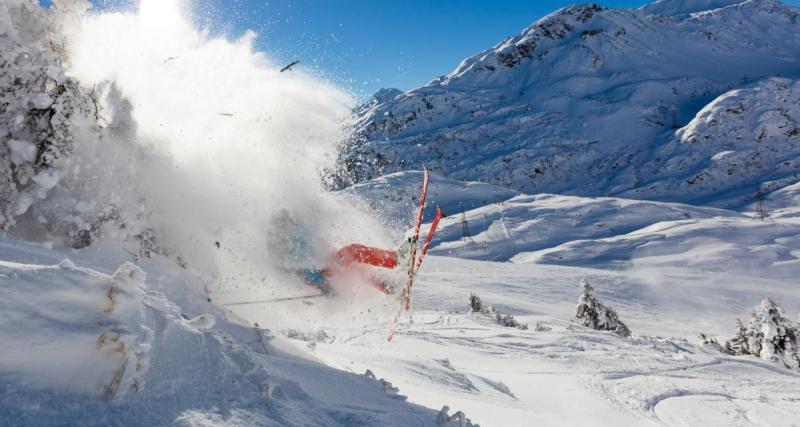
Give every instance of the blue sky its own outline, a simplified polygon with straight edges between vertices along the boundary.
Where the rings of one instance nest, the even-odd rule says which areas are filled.
[[[558,8],[578,1],[540,0],[244,0],[194,0],[201,17],[219,31],[235,36],[250,28],[258,33],[258,49],[269,53],[281,63],[297,59],[306,67],[310,67],[327,78],[351,90],[363,99],[381,87],[395,87],[406,90],[423,85],[436,76],[448,73],[464,58],[492,46],[507,36],[518,32],[537,19]],[[599,2],[608,7],[637,7],[650,2],[646,0],[607,0]],[[108,4],[131,3],[127,0],[92,0],[98,9],[108,8]],[[800,5],[800,0],[788,0],[789,4]]]

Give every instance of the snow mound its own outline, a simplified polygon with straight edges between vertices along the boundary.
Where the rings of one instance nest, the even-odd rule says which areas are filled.
[[[772,217],[796,217],[800,216],[800,182],[788,186],[769,194],[764,204],[768,214]]]
[[[51,266],[18,262],[22,259],[53,260],[61,255],[56,251],[1,235],[0,242],[0,328],[0,419],[8,425],[167,425],[323,425],[435,425],[437,413],[396,398],[374,379],[334,370],[302,356],[268,330],[246,326],[242,320],[217,308],[193,290],[200,287],[187,278],[185,271],[165,260],[149,259],[139,266],[125,262],[112,276],[65,261]],[[129,256],[123,250],[108,248],[73,252],[77,263],[92,262],[95,269],[106,270],[113,260]]]
[[[502,261],[527,262],[528,258],[523,254],[555,247],[576,240],[610,238],[632,232],[663,221],[693,219],[691,218],[738,217],[742,215],[731,211],[677,204],[613,198],[588,198],[542,194],[533,196],[523,195],[466,212],[466,229],[469,233],[469,237],[464,237],[465,225],[460,216],[452,216],[442,221],[433,242],[431,253],[473,259]]]
[[[750,270],[759,271],[763,277],[793,277],[800,266],[800,226],[795,222],[781,222],[763,221],[752,218],[720,218],[712,218],[661,222],[627,234],[605,238],[577,240],[539,251],[519,254],[511,259],[515,262],[526,263],[530,262],[604,267],[613,266],[646,269],[650,271],[682,265],[714,272],[742,272]]]
[[[145,386],[143,379],[148,367],[148,355],[153,331],[143,324],[143,295],[144,273],[135,265],[128,263],[119,268],[111,277],[90,270],[78,268],[67,259],[59,265],[43,266],[0,262],[0,309],[5,315],[0,321],[0,329],[4,350],[0,358],[0,376],[12,375],[20,383],[45,389],[54,388],[72,393],[116,399]]]

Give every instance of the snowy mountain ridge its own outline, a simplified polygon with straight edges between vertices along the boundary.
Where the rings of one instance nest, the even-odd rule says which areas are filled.
[[[419,88],[387,98],[381,97],[359,110],[351,141],[343,148],[336,184],[346,185],[395,171],[417,169],[424,162],[437,174],[457,179],[477,180],[530,193],[543,192],[582,195],[615,195],[635,191],[638,197],[683,202],[699,200],[734,205],[743,201],[725,196],[726,190],[746,184],[753,194],[760,183],[797,176],[796,154],[790,147],[781,155],[792,159],[779,175],[771,172],[779,163],[772,159],[759,165],[737,165],[732,182],[720,182],[715,189],[695,189],[682,174],[686,168],[699,169],[730,142],[725,133],[707,142],[715,153],[698,155],[681,169],[644,167],[659,157],[659,149],[677,137],[675,131],[689,122],[710,102],[732,90],[753,85],[770,85],[759,80],[777,75],[796,78],[798,73],[800,10],[773,0],[753,0],[741,2],[692,2],[664,1],[639,9],[606,9],[596,4],[570,6],[546,16],[517,35],[463,61],[454,71]],[[668,191],[649,190],[651,181],[682,182]],[[682,14],[677,13],[702,7],[716,7],[702,13]],[[796,145],[797,135],[784,135],[787,144]]]
[[[641,7],[640,10],[651,13],[669,16],[677,16],[686,15],[698,12],[709,11],[741,3],[741,0],[658,0],[653,3]]]

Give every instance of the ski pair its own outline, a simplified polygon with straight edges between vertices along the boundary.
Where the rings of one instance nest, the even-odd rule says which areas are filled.
[[[401,295],[401,304],[391,324],[387,339],[390,343],[395,335],[395,330],[404,311],[410,311],[411,305],[411,293],[413,286],[415,276],[423,261],[442,216],[441,209],[437,207],[435,215],[424,243],[417,256],[417,249],[420,231],[426,199],[429,180],[429,173],[428,168],[424,167],[423,181],[419,199],[419,205],[417,209],[415,226],[412,237],[412,242],[407,281]]]

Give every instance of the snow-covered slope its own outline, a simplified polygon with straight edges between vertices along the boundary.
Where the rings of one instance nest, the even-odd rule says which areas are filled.
[[[778,156],[764,157],[760,163],[741,165],[731,170],[732,179],[709,188],[686,186],[686,169],[701,169],[707,158],[692,159],[694,163],[642,169],[642,165],[661,160],[659,148],[673,139],[675,129],[689,123],[708,103],[734,89],[773,75],[798,77],[800,10],[773,0],[756,0],[740,2],[690,2],[666,0],[639,10],[603,8],[595,4],[571,6],[552,13],[494,47],[464,60],[453,72],[417,89],[390,97],[381,97],[361,110],[351,143],[342,151],[341,185],[400,170],[417,169],[424,161],[434,172],[451,178],[477,180],[532,193],[544,192],[586,195],[613,195],[639,188],[638,196],[683,201],[715,195],[746,182],[749,186],[798,173],[797,154],[785,143]],[[793,82],[779,81],[787,89],[773,89],[777,81],[770,80],[738,94],[745,104],[761,104],[741,113],[744,120],[755,125],[759,120],[758,112],[785,109],[787,105],[758,98],[757,93],[780,92],[794,98]],[[708,151],[723,151],[730,142],[720,135],[707,141]],[[664,180],[685,183],[662,191],[650,191],[647,183]],[[797,135],[786,134],[778,138],[795,144]],[[680,131],[678,138],[693,132],[694,127]],[[713,7],[701,13],[681,13]],[[787,158],[790,163],[773,172]]]
[[[762,297],[769,296],[780,302],[791,320],[800,312],[796,279],[800,273],[800,222],[791,213],[796,203],[796,184],[773,193],[763,201],[773,214],[764,220],[756,211],[736,211],[664,202],[551,195],[518,195],[464,212],[471,237],[464,240],[460,214],[443,219],[433,247],[414,286],[414,308],[391,344],[385,342],[386,327],[381,313],[396,306],[392,300],[376,305],[359,305],[376,320],[370,324],[318,319],[319,312],[329,313],[329,304],[321,302],[310,305],[294,301],[279,304],[300,327],[291,335],[301,348],[330,365],[355,372],[369,369],[389,380],[413,401],[431,407],[451,406],[485,426],[578,425],[591,418],[593,425],[690,425],[793,426],[798,412],[798,372],[754,357],[735,357],[722,353],[719,346],[697,342],[701,332],[723,343],[735,333],[736,318],[746,318]],[[631,339],[586,329],[572,321],[581,278],[587,278],[633,332]],[[362,183],[352,188],[379,211],[404,212],[395,202],[383,204],[387,180],[415,193],[412,176],[419,178],[419,172],[406,172]],[[491,315],[469,313],[468,300],[473,292],[501,313],[513,314],[528,330],[504,327]],[[257,305],[232,307],[236,313],[255,322],[274,322],[276,309]],[[448,183],[473,198],[497,189],[466,183]],[[237,289],[228,298],[257,301],[261,293]],[[409,212],[415,203],[410,196],[403,202]]]
[[[563,243],[581,239],[593,239],[621,235],[664,221],[709,218],[723,216],[741,217],[739,213],[711,208],[700,208],[687,205],[609,198],[586,198],[543,194],[535,196],[521,195],[499,203],[494,203],[465,213],[469,236],[465,238],[463,219],[459,216],[446,218],[441,224],[431,249],[432,253],[473,259],[502,261],[513,260],[520,253],[555,247]]]
[[[66,260],[58,262],[65,254],[41,245],[25,243],[4,234],[0,236],[0,316],[0,419],[3,425],[281,425],[436,425],[436,412],[409,403],[384,391],[384,386],[373,378],[336,371],[300,354],[269,329],[254,327],[213,305],[192,290],[198,288],[182,269],[164,260],[146,260],[139,266],[126,262],[112,275],[104,274],[130,255],[112,247],[69,252],[77,264],[92,266],[86,269]]]
[[[281,309],[290,312],[307,335],[325,337],[318,340],[295,340],[304,351],[338,368],[358,373],[368,369],[392,382],[410,401],[436,408],[447,405],[484,426],[579,425],[587,420],[597,426],[691,425],[792,426],[800,409],[798,373],[752,357],[731,357],[697,343],[698,332],[726,339],[734,334],[736,317],[746,318],[763,295],[770,295],[782,303],[790,318],[796,319],[800,308],[795,278],[775,279],[761,277],[762,269],[728,273],[677,263],[671,269],[614,271],[589,268],[490,262],[433,256],[427,259],[415,286],[413,311],[391,344],[385,343],[386,325],[380,322],[364,327],[343,323],[316,320],[320,308],[295,301],[282,304]],[[629,339],[577,326],[571,322],[579,294],[578,280],[587,276],[604,301],[613,306],[635,334]],[[502,313],[510,313],[530,328],[522,330],[500,326],[493,317],[469,313],[468,298],[474,292]],[[274,317],[275,308],[255,305],[233,307],[242,316],[261,323]]]
[[[765,212],[761,214],[757,203],[739,211],[682,204],[618,198],[594,198],[546,194],[526,195],[482,183],[453,181],[433,175],[425,218],[430,219],[437,204],[450,214],[442,220],[430,250],[431,254],[469,259],[523,263],[593,266],[601,268],[666,267],[679,262],[718,271],[737,271],[758,265],[767,276],[790,277],[797,272],[800,227],[794,219],[798,217],[798,184],[788,186],[769,195],[761,203]],[[360,196],[380,215],[397,227],[398,235],[409,228],[421,177],[421,172],[401,172],[355,185],[343,193]]]
[[[404,232],[413,225],[413,210],[408,208],[417,204],[423,175],[421,171],[408,171],[385,175],[375,179],[354,185],[346,189],[342,193],[356,196],[367,201],[368,205],[383,219],[385,223],[398,229],[398,231]],[[460,218],[460,213],[490,204],[502,202],[519,194],[513,190],[480,182],[458,181],[431,174],[429,185],[426,208],[424,212],[424,218],[432,218],[438,205],[446,217]]]
[[[800,216],[800,182],[783,188],[770,194],[768,198],[762,202],[765,213],[771,217],[777,217]],[[758,201],[753,208],[754,210],[758,209]]]
[[[627,197],[642,197],[671,199],[678,195],[683,199],[700,203],[707,202],[710,197],[722,195],[729,200],[751,201],[760,193],[765,194],[800,181],[800,81],[783,78],[770,78],[745,87],[725,93],[706,106],[684,127],[678,130],[673,140],[656,150],[652,160],[641,166],[638,171],[640,179],[639,188],[621,193]],[[663,174],[662,170],[671,171],[668,177]]]
[[[589,238],[567,242],[552,248],[514,255],[512,262],[550,263],[564,265],[602,266],[616,265],[637,268],[649,268],[654,274],[675,265],[689,265],[695,268],[718,272],[744,272],[757,268],[762,277],[777,277],[794,278],[800,270],[800,238],[800,224],[796,221],[762,221],[756,218],[720,218],[671,221],[664,221],[627,234],[604,238]]]

